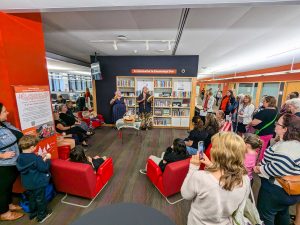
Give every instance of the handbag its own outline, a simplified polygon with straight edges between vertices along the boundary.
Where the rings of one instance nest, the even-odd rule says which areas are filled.
[[[300,176],[298,176],[288,175],[290,176],[276,177],[276,179],[278,182],[282,187],[288,195],[300,195]]]
[[[251,191],[247,190],[243,201],[239,206],[238,209],[233,213],[232,217],[232,221],[233,225],[261,225],[265,224],[260,219],[259,214],[257,209],[255,203],[253,192],[251,188],[250,184],[248,185],[250,190]],[[250,191],[251,201],[248,197]]]

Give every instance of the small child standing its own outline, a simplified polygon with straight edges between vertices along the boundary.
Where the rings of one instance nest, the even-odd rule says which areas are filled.
[[[245,134],[244,139],[246,146],[247,151],[246,151],[244,163],[248,173],[248,175],[252,183],[253,177],[253,170],[256,165],[259,153],[263,143],[257,135],[253,134]]]
[[[48,184],[50,179],[50,175],[49,171],[50,167],[50,160],[51,156],[49,153],[39,156],[34,153],[37,145],[39,141],[35,136],[31,135],[24,135],[19,141],[19,145],[23,152],[18,158],[17,163],[17,167],[20,172],[21,176],[22,185],[29,193],[29,203],[30,213],[29,218],[31,220],[37,217],[37,221],[41,223],[45,221],[52,213],[51,210],[47,210],[47,201],[45,197],[45,189]]]

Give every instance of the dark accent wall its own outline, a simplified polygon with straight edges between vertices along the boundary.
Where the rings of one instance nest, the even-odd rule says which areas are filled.
[[[106,123],[111,123],[111,108],[109,102],[114,95],[114,93],[116,90],[116,76],[150,76],[193,77],[197,77],[198,67],[198,56],[97,56],[97,59],[100,63],[101,71],[103,76],[103,80],[96,81],[97,112],[103,115]],[[131,74],[131,69],[177,69],[177,75],[158,75],[136,74]],[[91,63],[95,62],[95,56],[91,56]]]

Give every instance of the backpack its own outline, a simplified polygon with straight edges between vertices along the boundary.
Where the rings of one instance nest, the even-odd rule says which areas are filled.
[[[30,192],[26,191],[25,192],[21,194],[21,198],[20,205],[25,213],[30,213],[29,202],[29,193]],[[45,188],[45,197],[48,203],[56,196],[56,192],[52,183],[49,183]]]

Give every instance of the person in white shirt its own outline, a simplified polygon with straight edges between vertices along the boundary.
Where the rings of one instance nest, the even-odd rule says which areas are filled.
[[[203,101],[203,106],[202,104],[204,112],[212,113],[213,111],[213,106],[215,101],[215,97],[214,99],[212,91],[209,91],[207,95],[205,97]]]
[[[250,95],[245,95],[243,101],[238,110],[238,119],[237,117],[238,123],[237,130],[238,134],[242,135],[242,134],[246,133],[246,127],[252,120],[252,116],[255,109],[255,107],[251,102],[252,99]]]
[[[192,200],[191,208],[188,217],[188,225],[233,225],[232,215],[246,200],[250,192],[250,181],[247,175],[247,172],[244,166],[244,159],[246,151],[246,147],[242,138],[233,132],[222,132],[215,134],[212,138],[212,148],[210,153],[211,161],[208,158],[204,153],[201,160],[199,154],[192,156],[188,173],[181,188],[181,193],[184,199]],[[204,163],[208,169],[205,170],[199,170],[200,163]]]

